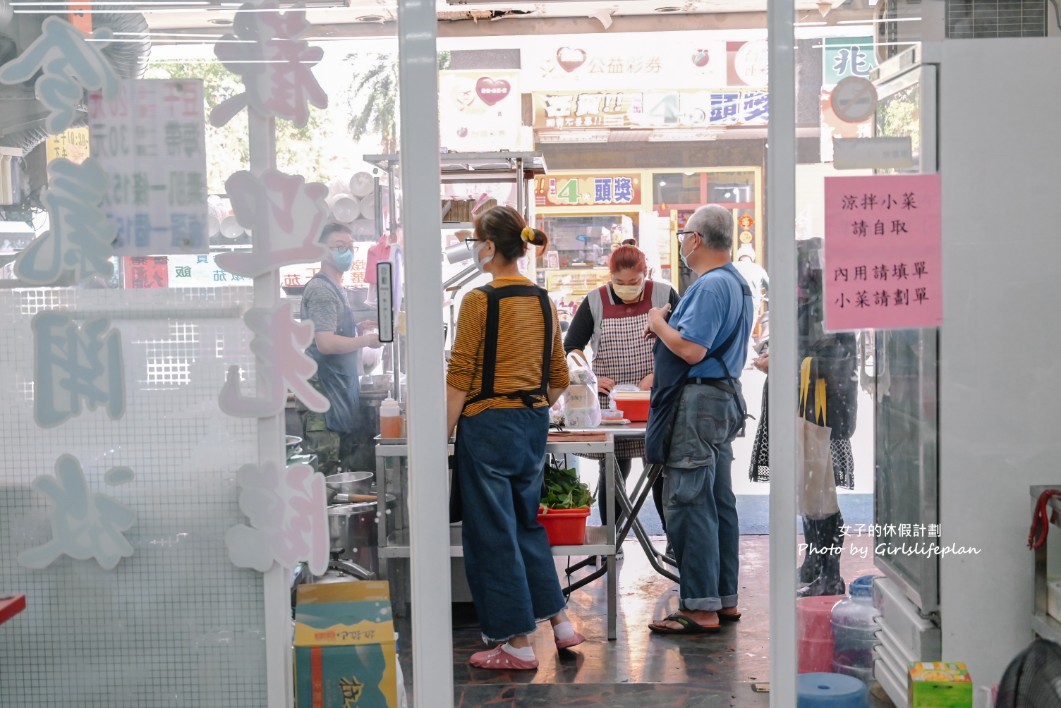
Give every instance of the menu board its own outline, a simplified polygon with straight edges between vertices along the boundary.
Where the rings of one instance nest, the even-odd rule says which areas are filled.
[[[942,319],[941,183],[939,174],[885,175],[827,178],[825,184],[825,215],[826,223],[824,283],[826,304],[825,323],[829,331],[864,329],[901,329],[939,326]]]
[[[208,252],[206,188],[205,135],[202,81],[182,79],[178,80],[125,80],[114,100],[105,100],[100,92],[90,93],[88,105],[91,154],[98,159],[106,174],[107,186],[102,208],[119,228],[113,247],[116,255],[136,256]]]

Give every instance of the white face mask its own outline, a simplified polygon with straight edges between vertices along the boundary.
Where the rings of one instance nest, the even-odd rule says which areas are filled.
[[[494,253],[481,260],[479,258],[479,254],[485,247],[487,243],[486,241],[481,241],[476,243],[472,250],[474,263],[477,269],[481,273],[485,273],[485,266],[494,259]]]
[[[622,285],[612,284],[612,288],[616,295],[618,297],[625,302],[637,300],[642,294],[644,287],[644,280],[639,285]]]
[[[684,251],[684,240],[679,248],[679,253],[680,259],[682,263],[685,267],[689,268],[688,259],[692,252],[687,255]],[[695,249],[692,250],[695,251]]]

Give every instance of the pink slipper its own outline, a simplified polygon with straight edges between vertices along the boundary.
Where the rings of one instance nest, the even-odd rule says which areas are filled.
[[[565,639],[561,639],[554,637],[556,648],[560,650],[568,649],[584,642],[586,638],[580,633],[576,631],[573,635]]]
[[[498,670],[535,670],[538,666],[538,660],[525,661],[503,650],[501,644],[491,650],[485,650],[472,655],[469,662],[472,666],[483,669]]]

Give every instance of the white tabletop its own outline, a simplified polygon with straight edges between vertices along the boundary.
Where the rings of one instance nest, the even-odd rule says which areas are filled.
[[[596,427],[588,428],[569,428],[565,427],[562,432],[583,433],[608,433],[612,434],[616,437],[639,437],[644,436],[646,428],[646,422],[632,422],[625,424],[603,424]],[[557,431],[551,428],[549,433],[554,435]]]

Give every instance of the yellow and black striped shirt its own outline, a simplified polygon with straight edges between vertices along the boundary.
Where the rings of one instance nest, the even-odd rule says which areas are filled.
[[[499,331],[495,372],[494,392],[500,394],[539,389],[543,378],[541,370],[545,332],[539,300],[534,297],[508,297],[499,300]],[[487,294],[474,289],[464,296],[459,313],[453,348],[447,374],[447,385],[466,392],[470,400],[481,392],[487,313]],[[553,338],[548,386],[555,388],[566,388],[570,382],[555,305],[551,303]],[[462,415],[470,416],[491,408],[520,408],[524,405],[519,398],[496,397],[475,402],[467,406]],[[504,277],[493,279],[492,286],[498,289],[513,285],[532,285],[525,277]]]

